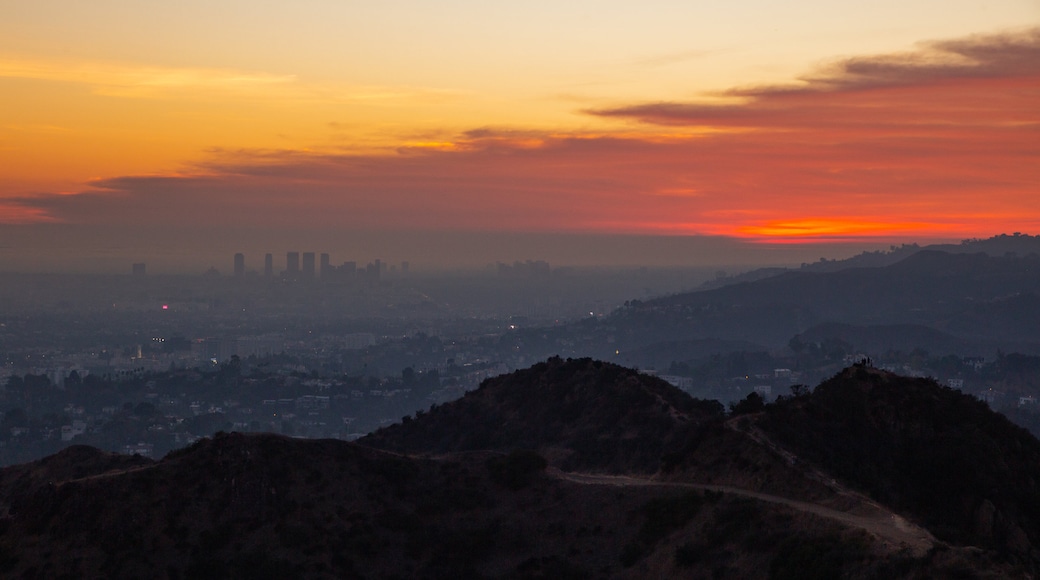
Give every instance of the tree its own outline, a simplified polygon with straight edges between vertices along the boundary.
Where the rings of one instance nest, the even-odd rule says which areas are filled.
[[[734,404],[732,402],[730,406],[731,415],[735,416],[754,413],[762,411],[765,407],[765,402],[761,395],[757,392],[751,392],[742,400]]]
[[[790,386],[790,390],[792,397],[801,397],[810,394],[811,390],[809,386],[802,384],[796,384]]]

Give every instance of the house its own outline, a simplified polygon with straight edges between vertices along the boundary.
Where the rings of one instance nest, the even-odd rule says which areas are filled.
[[[123,453],[127,455],[138,455],[142,457],[152,457],[154,449],[154,445],[149,443],[140,442],[138,443],[124,446]]]
[[[81,420],[74,420],[71,425],[65,425],[61,427],[61,440],[65,442],[71,441],[75,437],[84,434],[86,430],[86,422]]]

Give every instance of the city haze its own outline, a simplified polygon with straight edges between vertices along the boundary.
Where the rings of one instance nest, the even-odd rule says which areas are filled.
[[[132,263],[146,263],[150,273],[195,274],[214,268],[220,273],[231,274],[233,254],[245,253],[247,270],[262,272],[264,255],[271,252],[278,271],[285,268],[285,253],[290,251],[328,253],[336,266],[345,261],[367,262],[378,258],[387,263],[409,262],[414,271],[481,269],[499,262],[545,260],[556,266],[600,267],[717,268],[732,273],[762,266],[793,266],[822,259],[841,259],[864,251],[888,248],[889,240],[795,244],[765,243],[719,236],[665,236],[606,234],[417,231],[371,231],[340,229],[285,229],[127,226],[115,227],[51,224],[0,227],[0,272],[36,272],[129,273]]]

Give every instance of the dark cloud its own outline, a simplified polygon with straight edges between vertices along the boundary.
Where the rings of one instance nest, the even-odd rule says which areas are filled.
[[[785,118],[783,108],[792,109],[807,105],[814,107],[825,105],[839,93],[851,93],[890,88],[925,88],[940,83],[949,84],[951,90],[975,80],[1040,79],[1040,27],[1023,32],[973,37],[964,39],[927,43],[915,52],[887,55],[849,58],[835,62],[802,78],[799,84],[735,88],[721,93],[726,96],[746,99],[741,103],[712,106],[694,103],[662,102],[642,103],[602,109],[592,109],[585,112],[597,116],[635,119],[643,122],[667,125],[727,124],[752,125],[764,120]]]

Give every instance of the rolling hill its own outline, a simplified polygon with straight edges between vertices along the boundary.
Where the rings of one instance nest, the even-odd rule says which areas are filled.
[[[698,401],[656,379],[606,362],[555,359],[485,382],[479,390],[354,443],[332,440],[302,440],[267,434],[220,433],[156,461],[110,454],[79,446],[39,461],[0,470],[0,572],[4,577],[241,578],[574,578],[717,577],[748,578],[1025,578],[1038,573],[1040,442],[975,400],[926,380],[901,377],[862,365],[848,369],[813,390],[767,405],[751,396],[726,414],[717,403]]]

